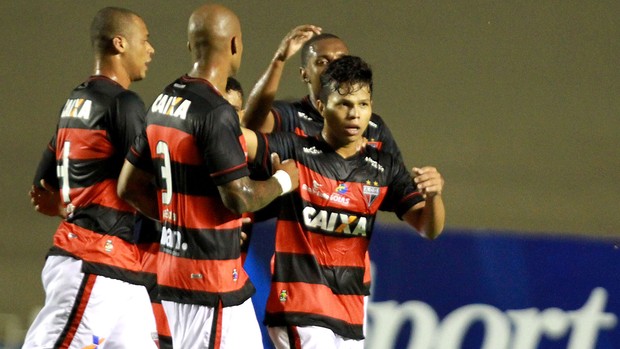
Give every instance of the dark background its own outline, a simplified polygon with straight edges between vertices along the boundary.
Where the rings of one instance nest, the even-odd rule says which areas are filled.
[[[446,178],[445,197],[448,227],[456,228],[491,229],[542,234],[584,234],[620,240],[620,153],[620,70],[620,2],[616,1],[323,1],[230,1],[224,3],[239,15],[243,29],[244,52],[242,68],[237,76],[248,93],[267,65],[284,34],[298,24],[316,24],[346,40],[351,52],[369,61],[375,70],[374,110],[385,118],[400,146],[408,166],[435,165]],[[125,6],[141,14],[148,25],[156,52],[146,80],[131,85],[149,105],[164,85],[187,71],[190,63],[186,47],[186,22],[192,10],[203,3],[198,1],[171,2],[167,1],[35,1],[4,1],[0,3],[0,27],[3,46],[0,52],[0,116],[1,192],[0,221],[5,225],[0,231],[0,313],[17,314],[26,328],[31,310],[44,302],[39,275],[58,220],[36,214],[30,206],[27,193],[39,156],[54,131],[58,112],[71,89],[91,74],[93,60],[87,31],[96,10],[107,5]],[[299,55],[288,62],[278,98],[299,97],[306,92],[298,77]],[[382,222],[397,222],[391,214],[380,216]]]

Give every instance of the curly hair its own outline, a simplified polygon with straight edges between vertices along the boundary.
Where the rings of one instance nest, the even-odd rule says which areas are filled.
[[[337,91],[342,95],[352,94],[358,86],[368,87],[371,94],[373,89],[372,70],[368,63],[356,56],[347,55],[331,62],[322,74],[320,78],[321,84],[321,89],[319,95],[319,99],[325,103],[329,94]]]

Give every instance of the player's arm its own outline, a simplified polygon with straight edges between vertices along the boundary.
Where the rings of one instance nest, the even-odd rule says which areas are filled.
[[[239,214],[256,211],[266,206],[281,195],[286,194],[296,189],[299,185],[298,170],[294,161],[288,159],[281,163],[278,155],[274,153],[271,156],[271,163],[274,170],[274,175],[266,181],[256,181],[251,179],[247,176],[234,180],[219,186],[218,189],[225,206],[231,210]]]
[[[415,228],[423,236],[430,239],[433,239],[440,235],[443,230],[445,222],[445,209],[442,198],[442,194],[444,183],[444,179],[435,167],[427,166],[420,168],[413,168],[412,173],[412,179],[417,188],[424,195],[424,201],[418,203],[409,209],[401,218]]]
[[[120,173],[117,186],[117,195],[135,208],[144,215],[154,220],[159,220],[157,194],[156,190],[153,184],[153,174],[134,166],[130,161],[126,160]]]
[[[58,179],[56,173],[56,161],[54,148],[55,140],[54,136],[49,143],[47,149],[43,152],[42,157],[38,165],[29,194],[30,200],[32,205],[36,211],[45,215],[66,218],[66,213],[65,206],[62,202],[60,195]]]
[[[266,133],[273,132],[275,121],[271,108],[277,92],[286,61],[300,49],[306,41],[316,34],[320,34],[321,28],[311,25],[302,25],[295,28],[284,37],[278,48],[267,69],[252,89],[248,97],[246,104],[246,108],[241,118],[241,124],[250,129]]]

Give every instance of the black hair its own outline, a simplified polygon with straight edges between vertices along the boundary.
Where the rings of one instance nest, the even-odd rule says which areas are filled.
[[[109,52],[112,48],[112,39],[117,35],[127,35],[127,30],[132,23],[134,17],[142,18],[139,15],[132,11],[124,8],[116,7],[107,7],[98,11],[93,20],[90,29],[90,35],[91,45],[97,53],[104,53]]]
[[[315,43],[322,40],[329,39],[335,39],[342,40],[338,36],[328,33],[323,33],[314,36],[304,43],[302,47],[300,57],[301,55],[301,67],[306,67],[310,53],[310,49],[313,45]]]
[[[326,103],[328,95],[335,91],[342,95],[346,95],[354,92],[355,85],[359,84],[368,87],[371,94],[373,89],[372,70],[370,66],[364,60],[356,56],[346,55],[331,62],[320,76],[321,88],[319,95],[319,99],[324,103]]]
[[[233,90],[234,91],[238,91],[241,95],[242,96],[244,95],[241,83],[239,81],[232,77],[228,77],[227,79],[226,88],[226,92]]]

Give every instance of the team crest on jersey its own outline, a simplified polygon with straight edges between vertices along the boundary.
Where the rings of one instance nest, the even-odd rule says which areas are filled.
[[[113,248],[114,248],[112,240],[107,240],[104,246],[104,250],[109,253],[112,252]]]
[[[288,298],[287,290],[286,289],[282,289],[279,294],[279,298],[280,302],[286,302]]]
[[[234,268],[232,274],[233,281],[235,282],[237,281],[239,276],[238,272],[236,268]]]
[[[380,193],[380,188],[378,187],[378,183],[376,180],[373,184],[370,180],[366,180],[366,185],[363,185],[363,195],[366,202],[368,208],[370,208],[375,200],[379,195]]]

